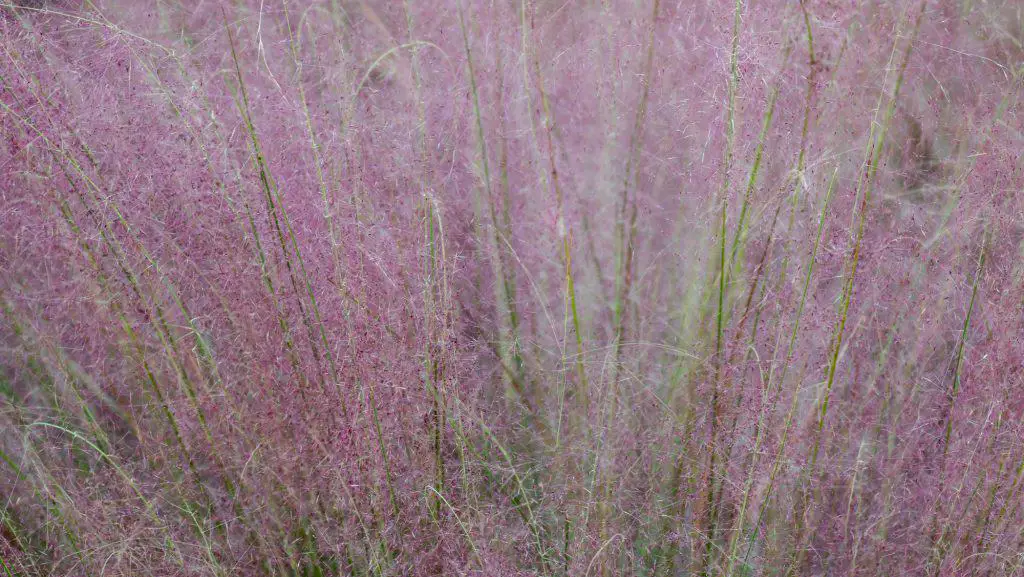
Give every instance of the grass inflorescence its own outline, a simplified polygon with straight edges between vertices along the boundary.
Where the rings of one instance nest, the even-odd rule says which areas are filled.
[[[323,576],[474,575],[603,576],[1024,575],[1024,174],[1020,98],[1024,91],[1024,13],[1014,1],[897,0],[889,3],[458,0],[20,1],[0,2],[0,576],[227,575]]]

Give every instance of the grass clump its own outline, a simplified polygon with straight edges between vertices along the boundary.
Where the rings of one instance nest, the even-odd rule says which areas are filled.
[[[1021,420],[1024,355],[1024,236],[1020,151],[1024,20],[1013,2],[845,4],[814,2],[645,2],[279,0],[224,2],[0,2],[0,576],[18,575],[501,575],[582,576],[1024,575],[1024,449]]]

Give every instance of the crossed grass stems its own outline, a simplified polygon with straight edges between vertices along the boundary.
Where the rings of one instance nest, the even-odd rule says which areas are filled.
[[[635,116],[615,217],[615,258],[610,339],[603,347],[592,346],[578,302],[574,241],[557,164],[559,132],[548,96],[529,2],[518,5],[523,83],[541,111],[529,118],[540,183],[550,191],[555,207],[563,309],[555,423],[550,423],[541,400],[542,377],[526,357],[517,293],[519,268],[525,270],[514,247],[506,133],[501,113],[495,176],[471,43],[472,14],[459,2],[458,9],[480,171],[474,206],[477,239],[492,272],[498,328],[492,344],[510,404],[520,404],[538,442],[509,444],[451,386],[452,345],[445,343],[456,314],[441,202],[432,194],[419,50],[440,48],[425,42],[396,43],[373,62],[353,91],[358,94],[374,67],[408,52],[417,112],[424,307],[423,389],[429,401],[433,480],[421,493],[429,517],[436,526],[458,528],[474,565],[487,569],[473,530],[474,503],[503,494],[528,530],[532,560],[540,574],[618,574],[623,568],[615,546],[626,538],[613,528],[616,446],[608,432],[619,422],[621,387],[632,370],[626,357],[635,309],[639,168],[656,46],[659,2],[655,0],[647,27]],[[40,413],[5,397],[10,417],[23,435],[23,456],[0,455],[21,482],[36,478],[32,488],[83,569],[92,554],[77,547],[86,520],[78,517],[71,497],[45,463],[56,447],[71,446],[93,470],[106,466],[140,505],[173,562],[183,568],[187,562],[163,516],[177,512],[192,525],[212,574],[232,574],[223,551],[232,551],[226,524],[218,516],[233,516],[268,573],[298,575],[328,574],[344,565],[365,574],[387,574],[403,552],[402,531],[388,531],[388,525],[413,526],[400,505],[373,383],[358,383],[359,415],[370,420],[384,474],[382,492],[388,510],[362,514],[356,496],[345,496],[358,523],[361,545],[346,542],[342,559],[323,553],[312,528],[297,511],[301,499],[278,480],[270,518],[282,519],[269,534],[241,504],[254,490],[226,459],[209,425],[202,398],[221,397],[235,413],[210,342],[171,278],[132,227],[106,185],[89,147],[73,126],[43,126],[3,101],[1,105],[26,137],[39,142],[38,162],[67,182],[68,195],[54,187],[51,200],[80,249],[124,337],[122,354],[136,361],[184,466],[165,465],[176,482],[177,504],[155,503],[126,464],[89,400],[98,399],[138,438],[142,424],[106,396],[61,347],[37,332],[9,298],[0,292],[5,320],[34,363],[51,410]],[[677,353],[666,406],[685,408],[673,417],[672,432],[680,441],[658,502],[664,504],[647,550],[639,553],[654,574],[670,575],[685,567],[698,575],[747,575],[755,571],[752,557],[778,486],[802,396],[793,390],[774,456],[762,451],[789,372],[839,172],[835,167],[821,199],[816,233],[802,275],[797,268],[799,248],[789,241],[799,207],[808,202],[804,185],[818,64],[808,8],[800,3],[809,70],[797,161],[771,214],[767,240],[751,272],[744,273],[755,189],[780,87],[771,87],[735,224],[730,225],[742,4],[736,1],[732,28],[718,227],[708,239],[709,264],[693,310],[679,314],[679,323],[713,328],[713,349],[704,357]],[[301,397],[318,394],[336,407],[332,427],[355,418],[344,394],[332,389],[342,375],[286,205],[263,150],[228,15],[223,15],[234,70],[225,74],[248,140],[251,167],[233,166],[235,182],[218,186],[248,236]],[[925,7],[923,2],[894,44],[855,190],[854,234],[847,253],[825,371],[817,395],[808,452],[796,481],[786,576],[802,574],[815,526],[814,503],[821,501],[819,459],[832,392],[849,331],[847,325],[877,174]],[[730,368],[751,354],[747,345],[768,330],[756,302],[768,289],[786,284],[791,273],[802,279],[799,300],[789,323],[777,322],[776,352],[765,381],[735,511],[724,518],[727,472],[739,439],[737,410],[729,422],[721,400],[735,385]],[[347,289],[328,181],[305,91],[299,82],[299,99],[338,276],[332,283],[348,306],[372,317],[372,307]],[[941,463],[948,453],[965,349],[989,240],[986,232],[977,257],[967,312],[958,338],[941,442]],[[937,576],[952,545],[940,518],[941,501],[931,515],[929,565]],[[569,491],[577,503],[574,510],[555,510],[557,499],[544,494],[545,476],[583,479]],[[139,48],[134,57],[188,133],[198,134]],[[992,486],[981,522],[979,542],[1013,515],[1009,499],[992,518],[998,486]],[[32,550],[33,537],[7,508],[3,521],[18,550]],[[131,312],[138,307],[171,374],[154,363]],[[449,487],[443,444],[453,431],[460,489]],[[199,463],[209,459],[230,505],[223,512]],[[768,255],[781,221],[785,227],[782,264],[771,278]],[[302,43],[285,10],[291,57],[298,76],[303,68]],[[572,439],[585,446],[578,470],[554,457]],[[197,422],[206,446],[194,447],[181,430],[184,410]],[[239,195],[247,169],[258,177],[260,207]],[[707,415],[698,414],[696,384],[702,376],[711,384]],[[42,556],[2,567],[9,576],[42,568]],[[755,510],[754,486],[765,456],[769,457],[767,485]],[[96,11],[86,22],[128,35]],[[51,110],[54,105],[41,90],[32,90],[33,106]],[[304,430],[324,454],[329,451],[317,427]],[[542,474],[530,463],[544,460],[567,467]],[[1016,468],[1008,492],[1018,493],[1024,462]],[[307,346],[314,365],[311,379],[304,366],[302,346]],[[10,51],[5,54],[20,75],[32,78]],[[689,552],[680,546],[679,527],[688,527]],[[590,362],[602,362],[599,380],[587,375]],[[183,394],[188,407],[172,407],[170,397]],[[409,38],[413,37],[412,9],[405,3]],[[217,172],[209,150],[201,151],[211,173]],[[228,318],[235,314],[230,304],[217,294]],[[609,351],[603,362],[589,359],[604,347]],[[688,500],[679,495],[684,486],[699,496]],[[504,65],[498,50],[498,78],[504,78]],[[342,130],[355,112],[351,107],[343,118]],[[182,332],[171,317],[187,320]],[[496,107],[504,109],[499,83]]]

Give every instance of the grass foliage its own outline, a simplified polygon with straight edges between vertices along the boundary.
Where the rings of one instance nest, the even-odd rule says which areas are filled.
[[[731,577],[1024,575],[1024,116],[1024,10],[1017,0],[768,1],[482,0],[0,0],[0,576],[267,575],[297,577],[406,575]]]

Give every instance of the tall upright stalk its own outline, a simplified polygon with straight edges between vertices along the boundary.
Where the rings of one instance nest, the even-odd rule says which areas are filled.
[[[738,59],[742,4],[741,0],[736,0],[734,8],[730,56],[730,67],[726,111],[726,139],[722,167],[722,180],[718,201],[720,205],[719,226],[718,267],[717,271],[718,285],[715,318],[715,339],[714,372],[711,383],[710,420],[707,479],[705,490],[705,505],[704,550],[700,563],[699,573],[705,577],[714,561],[714,545],[717,533],[718,513],[716,505],[715,489],[718,475],[718,432],[720,416],[720,388],[724,366],[723,340],[726,310],[726,255],[728,202],[731,184],[730,179],[734,153],[736,101],[739,84],[739,72]]]

